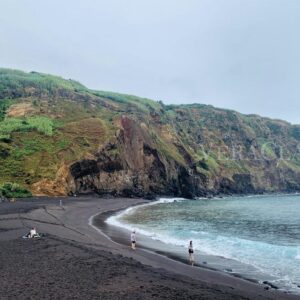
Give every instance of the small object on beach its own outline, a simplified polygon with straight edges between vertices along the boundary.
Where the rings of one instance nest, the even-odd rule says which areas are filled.
[[[191,266],[194,266],[194,252],[193,245],[192,241],[190,241],[188,249],[189,257],[189,259]]]
[[[63,204],[62,205],[62,200],[60,198],[59,205],[61,208]]]
[[[32,227],[27,235],[23,236],[23,238],[39,238],[40,236],[37,232],[35,227]]]
[[[232,272],[234,271],[230,268],[226,268],[225,270],[224,268],[224,271],[228,272]]]
[[[135,230],[133,230],[131,234],[131,247],[134,251],[136,248],[136,239]]]

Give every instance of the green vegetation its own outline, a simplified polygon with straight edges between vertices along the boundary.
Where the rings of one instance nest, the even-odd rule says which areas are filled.
[[[25,131],[36,130],[39,132],[44,134],[50,136],[53,134],[53,124],[52,120],[46,117],[40,116],[33,116],[35,117],[21,118],[6,118],[4,121],[0,122],[0,140],[3,139],[8,139],[11,137],[11,133],[18,131],[25,132]]]
[[[158,110],[162,107],[161,102],[156,102],[152,100],[146,98],[142,98],[135,96],[129,95],[110,92],[98,91],[94,91],[93,94],[104,98],[112,100],[112,101],[127,105],[130,104],[135,106],[142,110],[142,111],[147,112],[150,110]]]
[[[4,69],[0,69],[0,98],[15,98],[34,93],[32,89],[36,89],[41,90],[51,95],[55,94],[58,90],[63,89],[72,91],[77,92],[81,92],[87,89],[81,84],[73,80],[66,80],[57,76],[48,75],[36,72],[32,72],[28,73],[16,70]]]
[[[7,110],[9,107],[11,103],[11,101],[6,99],[2,99],[4,100],[0,100],[0,122],[4,120]]]
[[[211,171],[210,172],[214,171],[218,169],[218,165],[214,158],[209,156],[205,159],[204,158],[198,162],[199,166],[199,167],[207,171]]]
[[[13,137],[14,145],[2,143],[8,147],[2,149],[9,153],[9,154],[3,157],[0,156],[0,183],[12,181],[22,184],[32,183],[42,178],[54,178],[60,163],[60,160],[58,155],[60,151],[68,151],[69,144],[71,143],[59,134],[55,137],[49,137],[45,135],[34,132],[23,133],[19,132],[20,133],[15,133]],[[67,155],[65,155],[65,160],[67,160]],[[1,152],[1,145],[0,143],[0,154]]]
[[[14,159],[18,159],[28,157],[33,154],[37,152],[45,151],[51,153],[53,153],[53,147],[55,147],[55,145],[51,143],[50,139],[47,143],[47,140],[42,138],[41,136],[35,136],[35,138],[34,139],[30,138],[31,137],[22,139],[22,143],[21,145],[17,145],[11,153],[11,157]]]
[[[24,188],[19,185],[20,184],[7,182],[1,185],[0,186],[0,196],[3,196],[7,198],[21,198],[30,197],[32,196],[31,192]]]
[[[26,121],[31,129],[35,129],[39,132],[44,134],[48,136],[52,136],[53,132],[53,124],[52,120],[46,117],[40,116],[36,116],[34,117],[30,117],[26,119]]]
[[[171,143],[168,143],[166,142],[161,138],[157,136],[155,138],[157,145],[159,151],[165,155],[168,159],[177,161],[180,165],[186,166],[187,165],[184,159],[179,152],[177,147]]]
[[[294,138],[298,140],[300,140],[300,125],[294,125],[291,130],[291,133]]]

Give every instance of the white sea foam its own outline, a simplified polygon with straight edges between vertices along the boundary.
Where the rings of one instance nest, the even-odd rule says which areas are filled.
[[[138,233],[148,237],[154,240],[161,241],[167,244],[171,244],[177,246],[186,246],[189,240],[181,241],[183,240],[178,240],[167,235],[162,234],[149,231],[150,230],[140,228],[136,228],[136,226],[122,221],[123,217],[130,214],[134,214],[136,210],[141,209],[142,207],[155,205],[165,203],[169,203],[186,201],[188,199],[182,198],[160,198],[159,200],[144,204],[128,208],[121,212],[116,215],[110,216],[105,222],[110,225],[116,226],[131,231],[135,230]]]
[[[155,205],[162,203],[169,203],[185,201],[188,199],[182,198],[160,198],[159,200],[136,206],[130,207],[119,213],[108,218],[105,222],[111,225],[112,225],[124,228],[130,230],[134,229],[133,226],[121,221],[122,217],[126,215],[133,214],[136,210],[146,206],[150,206]],[[149,236],[153,235],[145,232],[144,230],[144,234],[148,236]]]

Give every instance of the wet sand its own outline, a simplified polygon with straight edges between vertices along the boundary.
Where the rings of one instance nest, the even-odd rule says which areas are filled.
[[[0,299],[300,299],[299,296],[285,294],[272,289],[265,290],[263,286],[211,270],[190,266],[150,251],[139,249],[133,251],[126,245],[117,243],[111,240],[96,228],[89,225],[92,216],[125,208],[146,201],[139,199],[131,199],[111,198],[102,199],[90,197],[79,197],[77,198],[61,198],[63,202],[63,207],[58,206],[60,198],[40,198],[18,201],[14,203],[0,203],[0,276],[1,280]],[[38,231],[42,233],[43,237],[39,239],[22,239],[21,236],[27,233],[31,226],[36,226]]]

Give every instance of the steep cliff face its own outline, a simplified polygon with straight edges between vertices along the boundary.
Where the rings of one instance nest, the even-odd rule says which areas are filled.
[[[0,69],[0,183],[16,182],[39,195],[66,195],[72,193],[94,193],[128,196],[152,197],[156,195],[170,195],[187,197],[204,196],[221,193],[225,194],[288,191],[300,191],[300,185],[300,127],[278,120],[273,120],[253,115],[243,115],[236,112],[199,104],[174,106],[137,97],[112,93],[92,91],[76,82],[48,75]]]
[[[196,180],[196,177],[191,177],[186,169],[172,160],[170,161],[158,152],[145,125],[123,115],[120,121],[120,127],[116,133],[116,136],[95,154],[95,158],[91,159],[86,159],[76,162],[70,166],[70,171],[71,175],[74,179],[74,184],[71,189],[73,193],[80,192],[94,192],[119,196],[126,196],[151,197],[157,195],[172,195],[192,197],[194,186],[191,180]]]

